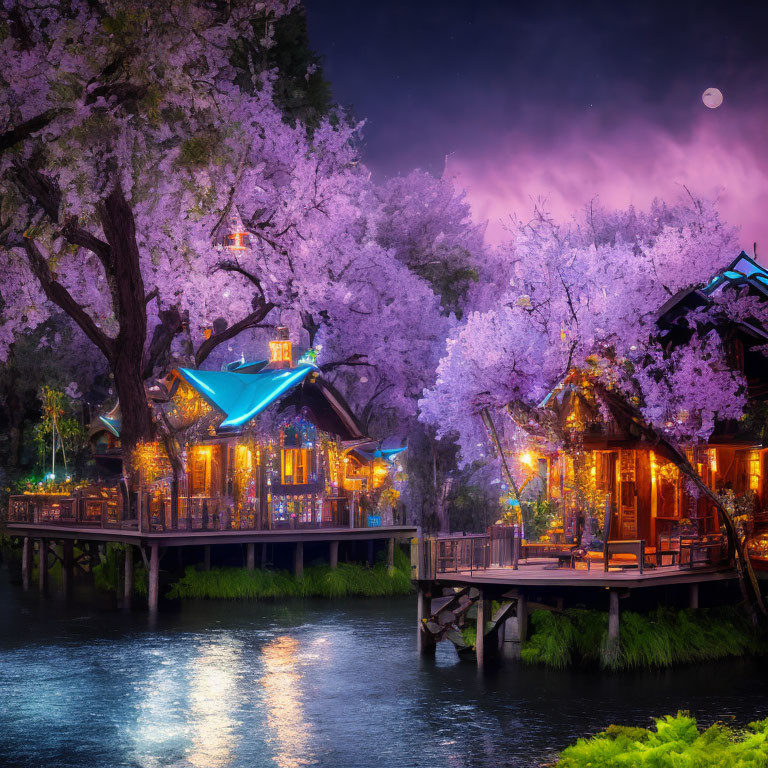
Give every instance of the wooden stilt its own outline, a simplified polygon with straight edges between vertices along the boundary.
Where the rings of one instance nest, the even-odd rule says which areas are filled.
[[[71,540],[64,540],[62,543],[62,578],[64,591],[67,595],[71,593],[73,587],[74,573],[74,542]]]
[[[483,667],[485,659],[485,624],[490,616],[490,606],[481,591],[477,604],[476,642],[475,643],[477,666]]]
[[[204,568],[207,572],[211,567],[211,545],[204,545]]]
[[[429,618],[429,599],[423,584],[419,584],[417,596],[417,647],[418,653],[422,655],[431,654],[435,653],[436,644],[435,639],[429,634],[424,625],[424,619]]]
[[[130,611],[133,592],[134,558],[134,549],[132,545],[126,543],[124,567],[124,577],[123,610]]]
[[[331,569],[336,569],[338,565],[339,540],[333,540],[329,542],[329,563]]]
[[[610,662],[616,658],[619,652],[620,638],[619,596],[618,590],[613,589],[609,589],[609,610],[608,631],[606,651],[606,661]]]
[[[267,567],[268,558],[267,543],[262,543],[261,550],[261,569],[263,570]]]
[[[251,571],[255,569],[255,543],[247,543],[246,546],[246,565],[247,569]]]
[[[38,565],[39,587],[40,592],[44,594],[47,590],[48,582],[48,540],[44,538],[40,538],[38,542]]]
[[[692,609],[699,609],[699,584],[697,583],[690,584],[689,601],[689,607]]]
[[[522,646],[527,638],[528,612],[527,600],[524,595],[518,594],[516,610],[516,615],[508,618],[504,621],[503,632],[503,640],[500,645],[503,658],[510,660],[520,659]]]
[[[295,544],[294,555],[294,574],[296,579],[299,580],[303,578],[303,542],[298,542]]]
[[[22,564],[22,583],[24,591],[28,591],[30,586],[30,581],[32,566],[33,544],[32,540],[28,537],[23,537]]]
[[[394,570],[394,562],[395,542],[395,538],[388,538],[387,559],[387,567],[390,572]]]
[[[156,614],[158,607],[159,585],[159,547],[157,543],[152,543],[150,546],[150,561],[148,591],[148,602],[150,614]]]

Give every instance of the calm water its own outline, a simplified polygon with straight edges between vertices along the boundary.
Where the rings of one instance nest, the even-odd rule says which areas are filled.
[[[21,767],[193,766],[197,768],[249,767],[406,768],[414,767],[483,768],[538,765],[576,737],[616,722],[646,725],[651,715],[689,708],[707,720],[734,717],[741,722],[768,715],[768,674],[760,663],[739,662],[640,676],[561,673],[512,667],[478,676],[473,664],[459,662],[448,644],[440,644],[436,659],[421,662],[414,652],[415,599],[353,601],[342,603],[311,601],[272,605],[245,603],[189,603],[160,616],[156,628],[150,630],[146,614],[126,615],[95,605],[91,594],[68,606],[53,597],[43,601],[34,593],[25,596],[0,570],[0,764]]]

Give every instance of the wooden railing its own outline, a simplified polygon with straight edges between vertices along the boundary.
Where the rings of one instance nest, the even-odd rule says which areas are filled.
[[[104,498],[100,497],[71,497],[54,494],[25,494],[10,497],[7,519],[8,523],[45,524],[54,524],[101,527],[121,527],[121,511],[122,505],[117,497]]]
[[[414,539],[411,546],[412,578],[418,580],[427,580],[443,574],[458,573],[469,573],[494,567],[518,567],[520,556],[520,538],[517,526],[492,526],[487,534],[452,535]]]

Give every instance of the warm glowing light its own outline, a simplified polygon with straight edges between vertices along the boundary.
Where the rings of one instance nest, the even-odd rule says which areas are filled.
[[[524,465],[529,468],[529,469],[533,467],[533,457],[531,453],[526,451],[520,457],[520,462]]]
[[[269,342],[270,354],[270,368],[288,368],[292,367],[292,344],[289,335],[289,331],[287,327],[283,326],[279,326],[276,330],[276,338]]]
[[[228,242],[226,247],[230,250],[237,251],[247,250],[248,246],[247,242],[248,234],[247,232],[234,232],[227,235]]]

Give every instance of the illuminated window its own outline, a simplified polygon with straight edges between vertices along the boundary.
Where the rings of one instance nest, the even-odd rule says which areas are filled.
[[[750,450],[748,460],[749,489],[756,492],[759,490],[760,478],[760,465],[759,452]]]
[[[308,483],[310,455],[308,449],[297,449],[287,448],[282,450],[281,463],[281,476],[283,484],[292,485],[303,485]]]

